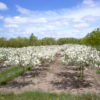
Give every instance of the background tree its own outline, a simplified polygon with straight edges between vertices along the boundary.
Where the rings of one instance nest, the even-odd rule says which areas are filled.
[[[96,29],[90,33],[86,35],[82,40],[81,38],[81,43],[84,44],[94,46],[100,46],[100,28],[98,28]]]
[[[7,40],[6,39],[1,37],[0,40],[0,47],[6,47],[7,43]]]
[[[60,40],[59,38],[57,42],[59,45],[68,44],[70,43],[71,44],[79,44],[80,43],[80,39],[72,38],[60,38]]]
[[[88,33],[85,37],[80,39],[74,38],[61,38],[57,40],[56,39],[51,37],[47,37],[42,39],[37,39],[37,37],[32,33],[29,38],[24,37],[20,37],[12,38],[8,40],[5,38],[0,37],[0,47],[14,47],[14,48],[18,47],[33,46],[48,45],[55,45],[59,44],[57,45],[70,44],[83,44],[97,47],[97,49],[100,48],[100,28],[98,28],[96,29],[90,33]]]
[[[56,45],[57,43],[55,39],[53,38],[48,37],[41,39],[41,44],[44,45]]]
[[[38,41],[37,37],[32,33],[30,37],[29,38],[29,45],[32,46],[36,46]]]

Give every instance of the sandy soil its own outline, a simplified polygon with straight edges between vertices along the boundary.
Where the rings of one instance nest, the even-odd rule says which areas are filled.
[[[79,75],[79,71],[74,70],[72,70],[78,66],[67,66],[62,64],[60,58],[61,57],[56,57],[54,62],[50,63],[46,63],[39,67],[34,69],[34,68],[30,71],[26,72],[24,75],[19,77],[3,86],[0,86],[0,92],[10,92],[19,93],[27,91],[36,90],[48,92],[52,92],[61,93],[61,92],[68,93],[86,93],[95,93],[100,94],[100,74],[96,74],[96,71],[93,69],[85,70],[85,76],[83,80],[78,77]]]

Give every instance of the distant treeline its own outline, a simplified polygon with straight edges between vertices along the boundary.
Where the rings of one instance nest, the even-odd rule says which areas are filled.
[[[30,37],[29,38],[23,37],[12,38],[8,40],[6,38],[2,38],[1,36],[0,41],[0,47],[18,47],[33,46],[48,45],[57,45],[70,44],[68,43],[73,44],[82,44],[94,46],[100,46],[100,28],[98,28],[96,29],[90,33],[88,33],[85,37],[80,39],[74,38],[61,38],[57,39],[49,37],[44,37],[46,38],[39,39],[32,33]]]

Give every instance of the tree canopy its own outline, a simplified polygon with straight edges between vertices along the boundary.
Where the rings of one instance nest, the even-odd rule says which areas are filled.
[[[90,33],[85,36],[81,41],[82,45],[83,44],[94,46],[100,46],[100,28],[98,28],[96,29]]]
[[[33,46],[48,45],[57,45],[70,44],[68,43],[73,44],[82,44],[94,46],[100,46],[100,28],[98,28],[96,29],[90,33],[88,33],[85,37],[81,39],[73,38],[64,38],[66,37],[57,39],[51,37],[47,37],[40,39],[39,39],[32,33],[29,38],[24,37],[20,37],[12,38],[8,40],[5,38],[1,37],[0,40],[0,47],[18,47]]]

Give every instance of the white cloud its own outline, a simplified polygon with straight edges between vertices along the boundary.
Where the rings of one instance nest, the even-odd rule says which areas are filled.
[[[5,24],[5,26],[3,27],[10,28],[18,28],[18,25],[14,24]]]
[[[74,27],[79,28],[80,28],[83,27],[81,28],[88,27],[89,27],[89,24],[87,23],[77,23],[79,24],[75,24]]]
[[[7,10],[8,8],[6,4],[2,2],[0,2],[0,10]]]
[[[32,13],[32,11],[21,7],[17,5],[16,6],[17,10],[21,13],[24,14],[28,14]]]
[[[98,3],[92,0],[84,0],[77,8],[77,6],[73,8],[69,9],[64,9],[49,11],[34,11],[24,8],[21,7],[17,5],[16,7],[18,12],[19,12],[19,15],[11,17],[7,17],[3,18],[4,22],[4,27],[1,32],[5,31],[4,32],[4,34],[6,29],[7,31],[6,33],[11,34],[11,36],[28,36],[32,33],[34,33],[39,37],[52,36],[57,38],[60,37],[81,37],[85,36],[88,32],[92,31],[92,30],[100,25],[98,22],[100,22],[100,8],[98,4],[100,4],[98,1]],[[87,6],[91,4],[91,5],[95,4],[95,6]]]
[[[0,20],[1,20],[5,17],[2,16],[0,16]]]
[[[96,2],[95,4],[94,0],[83,0],[83,4],[89,6],[93,7],[96,6]]]
[[[5,18],[4,22],[5,21],[7,23],[21,24],[34,23],[46,23],[48,21],[44,18],[35,18],[22,16],[15,16],[13,17]]]

